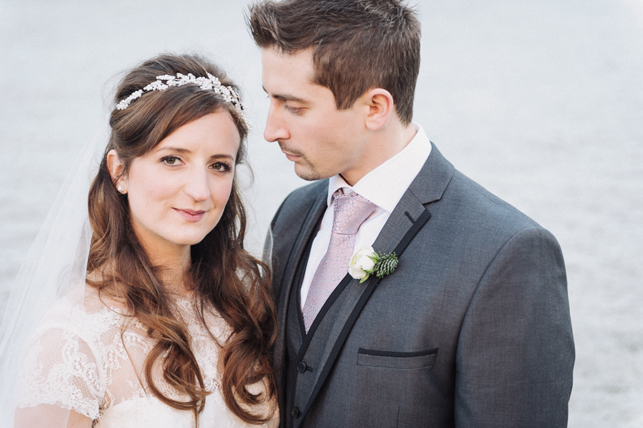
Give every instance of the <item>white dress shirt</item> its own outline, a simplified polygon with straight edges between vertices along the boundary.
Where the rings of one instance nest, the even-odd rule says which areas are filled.
[[[346,194],[355,192],[375,204],[377,208],[361,226],[356,235],[354,251],[372,246],[395,207],[430,155],[431,145],[429,140],[421,126],[413,124],[418,132],[403,150],[367,174],[353,186],[348,185],[341,176],[337,175],[329,179],[327,206],[320,228],[312,244],[301,289],[301,304],[303,309],[312,280],[317,268],[327,251],[330,240],[334,215],[334,208],[332,196],[336,190],[343,188]]]

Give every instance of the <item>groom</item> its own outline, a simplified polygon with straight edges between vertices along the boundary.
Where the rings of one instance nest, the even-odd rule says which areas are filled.
[[[558,243],[548,231],[456,170],[429,140],[420,126],[411,122],[415,84],[420,64],[420,24],[414,12],[397,0],[289,0],[281,2],[268,1],[250,7],[247,20],[255,41],[262,49],[262,82],[271,102],[265,132],[266,141],[277,142],[299,176],[315,182],[291,193],[274,216],[273,281],[280,328],[274,352],[282,427],[565,427],[572,382],[574,350],[563,259]],[[371,247],[380,254],[395,253],[399,260],[395,270],[371,275],[363,282],[346,274],[354,251]]]

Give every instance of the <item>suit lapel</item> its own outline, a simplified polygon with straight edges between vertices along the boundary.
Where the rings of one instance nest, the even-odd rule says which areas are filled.
[[[454,169],[451,163],[446,160],[432,142],[432,148],[430,156],[395,208],[376,240],[373,246],[376,251],[392,252],[425,209],[425,206],[440,199],[453,175]]]

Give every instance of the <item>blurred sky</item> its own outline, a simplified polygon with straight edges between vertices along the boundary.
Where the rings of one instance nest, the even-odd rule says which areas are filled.
[[[416,3],[423,25],[422,62],[415,102],[415,119],[456,167],[551,230],[561,242],[566,259],[577,352],[575,385],[570,406],[570,427],[643,427],[643,279],[643,0],[491,0],[484,2],[423,0]],[[256,181],[245,193],[251,212],[250,249],[259,249],[269,222],[280,202],[291,190],[303,184],[277,146],[266,143],[261,136],[269,103],[261,89],[260,56],[245,28],[242,13],[249,1],[164,1],[0,0],[0,146],[4,166],[0,170],[0,303],[4,297],[78,151],[105,123],[114,86],[125,70],[160,52],[197,52],[214,58],[244,90],[244,100],[255,126],[249,138],[250,157]]]

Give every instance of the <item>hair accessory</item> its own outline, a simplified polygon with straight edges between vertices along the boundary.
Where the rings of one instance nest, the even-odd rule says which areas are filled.
[[[157,91],[162,91],[172,86],[182,86],[188,84],[193,84],[198,86],[203,90],[211,90],[223,97],[225,101],[232,104],[235,108],[244,124],[250,129],[251,125],[247,119],[244,112],[244,107],[240,100],[239,96],[234,89],[230,86],[223,85],[218,78],[207,72],[207,77],[196,77],[190,73],[186,75],[177,72],[177,76],[165,75],[157,76],[157,80],[149,84],[143,88],[134,92],[126,98],[122,100],[116,105],[116,109],[121,110],[125,109],[135,100],[141,97],[144,92]]]

